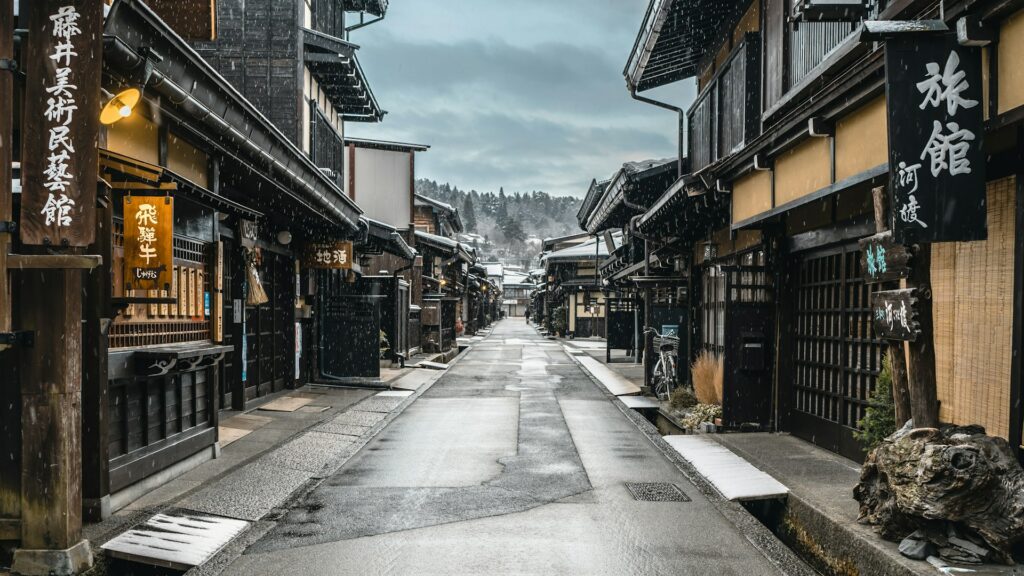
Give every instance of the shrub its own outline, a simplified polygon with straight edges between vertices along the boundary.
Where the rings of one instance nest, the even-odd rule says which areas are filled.
[[[703,404],[722,404],[724,377],[724,363],[722,357],[711,351],[703,350],[698,356],[691,367],[691,376],[696,396],[699,402]]]
[[[854,437],[865,445],[869,450],[874,448],[886,438],[896,431],[895,406],[892,387],[892,364],[891,359],[887,353],[883,358],[882,369],[878,376],[875,389],[869,399],[870,405],[865,412],[865,416],[858,421],[858,428],[854,433]]]
[[[692,407],[698,404],[697,396],[688,388],[684,387],[681,387],[672,392],[669,402],[671,408],[675,410],[681,410]]]
[[[714,419],[722,417],[722,410],[721,406],[713,404],[696,404],[688,415],[683,418],[681,422],[683,426],[689,429],[695,429],[699,427],[702,422],[714,422]]]

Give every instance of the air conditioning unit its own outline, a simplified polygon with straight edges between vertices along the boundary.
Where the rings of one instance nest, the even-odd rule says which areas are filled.
[[[837,22],[857,22],[867,17],[869,8],[869,0],[797,0],[794,2],[793,15],[794,20],[800,22],[832,21]]]

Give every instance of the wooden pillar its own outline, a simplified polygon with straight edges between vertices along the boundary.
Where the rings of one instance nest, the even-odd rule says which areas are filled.
[[[20,402],[17,385],[19,378],[13,365],[16,364],[16,351],[0,342],[0,373],[4,373],[3,380],[4,384],[0,386],[0,541],[20,538]],[[0,223],[12,221],[12,205],[11,174],[13,123],[13,86],[14,74],[0,69]],[[7,256],[12,236],[10,232],[0,230],[0,334],[12,331],[12,297],[7,269]],[[15,28],[12,0],[0,0],[0,59],[13,60],[13,32]]]
[[[931,244],[924,243],[916,246],[908,287],[916,289],[918,301],[918,320],[920,328],[920,337],[909,345],[909,389],[911,405],[911,415],[916,428],[930,428],[939,426],[932,307],[932,299],[930,279]]]
[[[23,270],[17,276],[23,301],[19,308],[21,329],[34,333],[34,344],[21,353],[22,445],[21,489],[21,544],[14,557],[13,571],[24,574],[72,574],[91,566],[92,558],[88,543],[82,539],[81,411],[82,351],[82,271],[65,269]]]
[[[910,392],[908,382],[907,365],[903,342],[889,341],[887,345],[887,354],[892,366],[892,387],[895,410],[895,419],[897,427],[901,427],[905,423],[912,418]],[[877,187],[872,190],[873,196],[876,232],[880,233],[888,230],[888,218],[885,199],[885,187]]]
[[[10,333],[12,329],[11,313],[11,298],[7,262],[7,256],[12,237],[11,230],[5,229],[5,223],[13,221],[12,210],[12,174],[11,170],[13,143],[13,95],[14,75],[12,71],[0,69],[0,333]],[[13,62],[13,32],[15,28],[12,0],[0,0],[0,61]],[[0,341],[0,352],[10,347]]]
[[[98,521],[110,516],[109,453],[109,404],[108,357],[109,329],[112,322],[110,298],[112,294],[111,274],[113,227],[113,208],[109,187],[100,183],[96,219],[97,224],[96,241],[89,251],[103,256],[103,264],[98,268],[84,273],[84,288],[85,296],[83,322],[82,377],[82,472],[83,514],[87,520]]]

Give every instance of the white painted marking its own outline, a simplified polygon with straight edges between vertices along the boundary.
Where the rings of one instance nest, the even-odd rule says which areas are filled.
[[[789,492],[788,488],[768,474],[760,470],[716,441],[701,435],[670,435],[664,437],[665,441],[685,459],[728,500],[738,501],[771,499],[785,497]]]
[[[406,397],[412,395],[414,391],[408,390],[388,390],[376,394],[376,396],[381,397]]]
[[[110,556],[136,562],[182,570],[186,570],[205,563],[250,525],[248,521],[193,514],[171,515],[157,514],[141,525],[126,532],[107,542],[101,547]]]

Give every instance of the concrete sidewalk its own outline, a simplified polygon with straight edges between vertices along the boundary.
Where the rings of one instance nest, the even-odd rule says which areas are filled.
[[[101,546],[157,514],[170,512],[201,513],[251,522],[250,533],[266,517],[297,493],[302,493],[336,470],[435,382],[445,372],[412,368],[390,375],[393,391],[308,385],[277,396],[264,405],[242,413],[226,414],[221,423],[221,441],[224,445],[218,458],[204,463],[150,491],[141,494],[103,522],[85,525],[84,535],[90,542],[97,557],[97,566],[91,574],[102,574],[113,563],[102,555]]]

